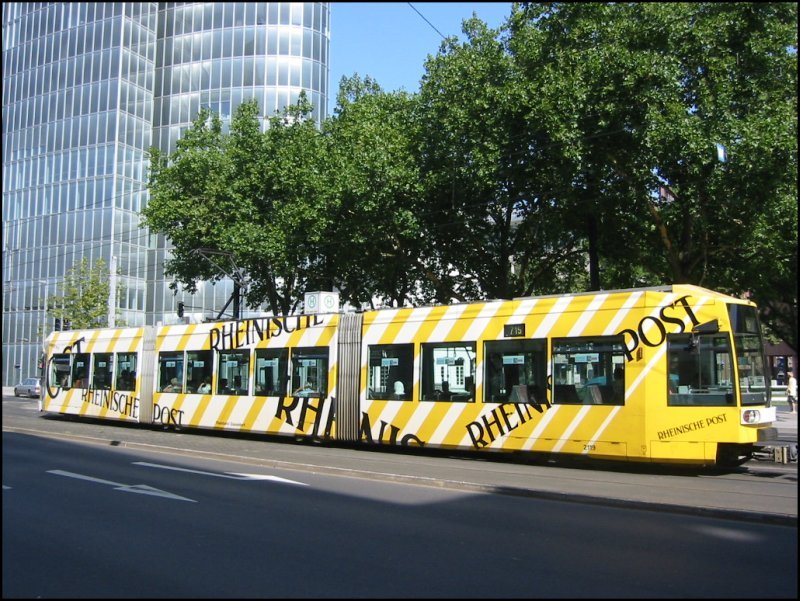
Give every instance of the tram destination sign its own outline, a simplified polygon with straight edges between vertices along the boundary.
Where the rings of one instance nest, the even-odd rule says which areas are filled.
[[[525,337],[525,323],[519,324],[504,324],[504,337]]]

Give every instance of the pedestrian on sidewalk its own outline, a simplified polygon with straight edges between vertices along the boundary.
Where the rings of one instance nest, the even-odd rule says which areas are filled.
[[[791,413],[797,413],[797,381],[795,377],[794,371],[790,371],[789,376],[787,390],[787,400],[789,407]]]

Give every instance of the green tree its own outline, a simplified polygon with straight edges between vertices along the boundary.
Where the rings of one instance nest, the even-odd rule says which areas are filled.
[[[48,298],[48,315],[64,323],[69,322],[71,329],[77,329],[106,327],[108,323],[108,303],[111,290],[111,280],[108,267],[103,259],[98,259],[92,266],[86,257],[71,267],[58,287],[58,293]],[[117,291],[119,296],[123,289],[120,283]]]
[[[740,295],[748,293],[766,309],[761,315],[783,338],[796,346],[797,7],[786,3],[532,3],[512,16],[510,48],[538,96],[562,105],[563,146],[575,149],[560,154],[574,162],[569,184],[557,197],[585,220],[584,237],[588,242],[594,286],[615,287],[654,282],[688,282]],[[727,149],[727,161],[718,160],[717,146]],[[582,231],[580,218],[569,227],[577,235]]]
[[[316,166],[320,153],[321,135],[310,118],[311,106],[302,94],[298,104],[269,119],[269,126],[264,132],[256,101],[246,101],[239,106],[232,120],[229,133],[224,133],[218,116],[203,109],[177,145],[176,151],[169,157],[162,156],[156,148],[151,151],[150,202],[143,212],[143,224],[165,235],[171,242],[171,257],[165,263],[165,273],[174,277],[171,287],[174,291],[180,286],[194,294],[200,281],[216,281],[231,276],[234,266],[245,283],[245,298],[252,307],[265,302],[275,314],[291,314],[314,278],[320,258],[319,247],[324,220],[319,206],[323,175]],[[215,253],[226,259],[210,261],[201,257],[201,248],[205,254]]]
[[[430,239],[434,241],[430,267],[439,271],[441,281],[447,284],[435,298],[442,302],[454,298],[501,298],[572,290],[583,285],[585,274],[582,241],[569,230],[570,212],[564,209],[562,196],[570,177],[554,148],[560,122],[552,116],[561,109],[533,91],[526,73],[521,71],[497,32],[475,17],[463,24],[466,41],[460,45],[452,38],[443,43],[438,55],[428,60],[420,94],[420,154],[428,201],[428,216],[437,225],[430,230]]]
[[[142,212],[142,224],[167,237],[172,245],[171,258],[165,263],[165,275],[175,276],[170,288],[175,290],[180,282],[189,292],[195,292],[197,282],[203,280],[216,281],[224,276],[214,265],[197,255],[196,249],[206,249],[223,252],[227,249],[225,245],[225,225],[235,218],[221,209],[221,200],[227,196],[227,173],[231,172],[225,154],[226,138],[222,131],[222,123],[218,116],[204,107],[191,126],[178,141],[176,151],[169,157],[165,156],[155,147],[151,149],[149,179],[150,201]]]
[[[338,288],[344,301],[367,305],[376,297],[402,306],[415,289],[419,260],[414,205],[420,179],[414,169],[414,156],[407,132],[407,119],[411,114],[411,101],[407,94],[383,94],[374,82],[355,78],[343,84],[337,119],[329,121],[321,132],[310,118],[312,108],[302,95],[298,104],[269,119],[268,127],[263,132],[258,107],[253,101],[241,104],[226,135],[217,116],[203,111],[179,142],[175,154],[166,158],[153,150],[151,169],[151,202],[143,212],[145,224],[168,237],[174,248],[165,268],[175,279],[172,285],[194,292],[199,281],[224,278],[227,272],[198,257],[197,249],[226,255],[248,276],[247,299],[252,307],[265,301],[275,314],[292,313],[306,291]]]
[[[782,3],[553,3],[516,5],[506,27],[494,32],[477,18],[464,22],[465,43],[449,38],[428,62],[419,94],[385,93],[372,79],[355,77],[342,80],[336,113],[317,130],[305,99],[270,120],[265,132],[254,103],[242,104],[225,135],[218,118],[203,112],[170,158],[153,153],[150,204],[145,212],[145,224],[169,237],[176,250],[166,270],[191,291],[199,280],[223,277],[224,273],[196,257],[197,247],[226,253],[250,276],[249,304],[267,303],[276,314],[293,311],[305,290],[338,288],[344,299],[363,306],[376,297],[392,305],[686,282],[752,297],[761,305],[766,324],[796,346],[797,7]],[[725,162],[716,157],[719,147],[728,149]]]
[[[324,166],[324,140],[311,117],[312,107],[302,93],[298,104],[269,119],[269,126],[264,134],[261,154],[253,157],[250,148],[241,144],[249,139],[232,128],[232,133],[237,133],[233,147],[235,164],[248,175],[247,184],[237,201],[253,213],[238,214],[247,221],[242,234],[242,243],[236,247],[254,281],[248,298],[255,303],[265,298],[273,312],[285,314],[293,312],[307,290],[330,289],[330,267],[324,247],[327,222]],[[254,120],[249,118],[250,133],[254,133]],[[249,110],[255,110],[254,103],[248,103]]]
[[[342,299],[358,306],[371,305],[376,298],[390,306],[402,306],[416,299],[420,281],[427,277],[422,259],[423,253],[421,186],[412,132],[414,98],[404,92],[385,94],[374,80],[355,75],[341,82],[334,118],[326,123],[326,179],[327,211],[326,246],[331,263],[331,280],[339,288]]]

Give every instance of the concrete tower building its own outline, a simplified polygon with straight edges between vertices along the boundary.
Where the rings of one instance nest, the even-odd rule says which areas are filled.
[[[119,275],[122,293],[110,300],[109,314],[129,325],[153,324],[174,317],[177,300],[163,275],[163,263],[169,252],[167,242],[140,228],[138,214],[147,202],[147,151],[152,145],[169,154],[202,105],[212,108],[228,122],[241,102],[255,97],[265,116],[295,102],[305,89],[319,124],[325,117],[328,93],[329,3],[137,3],[37,3],[3,3],[3,386],[9,386],[30,375],[36,375],[42,340],[55,326],[45,311],[65,273],[85,257],[92,266],[100,258]],[[190,304],[209,311],[222,308],[232,291],[232,283],[202,287]]]

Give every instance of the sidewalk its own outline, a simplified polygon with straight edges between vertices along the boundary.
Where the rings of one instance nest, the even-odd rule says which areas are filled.
[[[788,406],[785,402],[782,406],[777,405],[777,421],[774,425],[778,430],[778,436],[779,440],[783,441],[798,442],[798,437],[797,425],[798,419],[798,413],[789,413]]]

